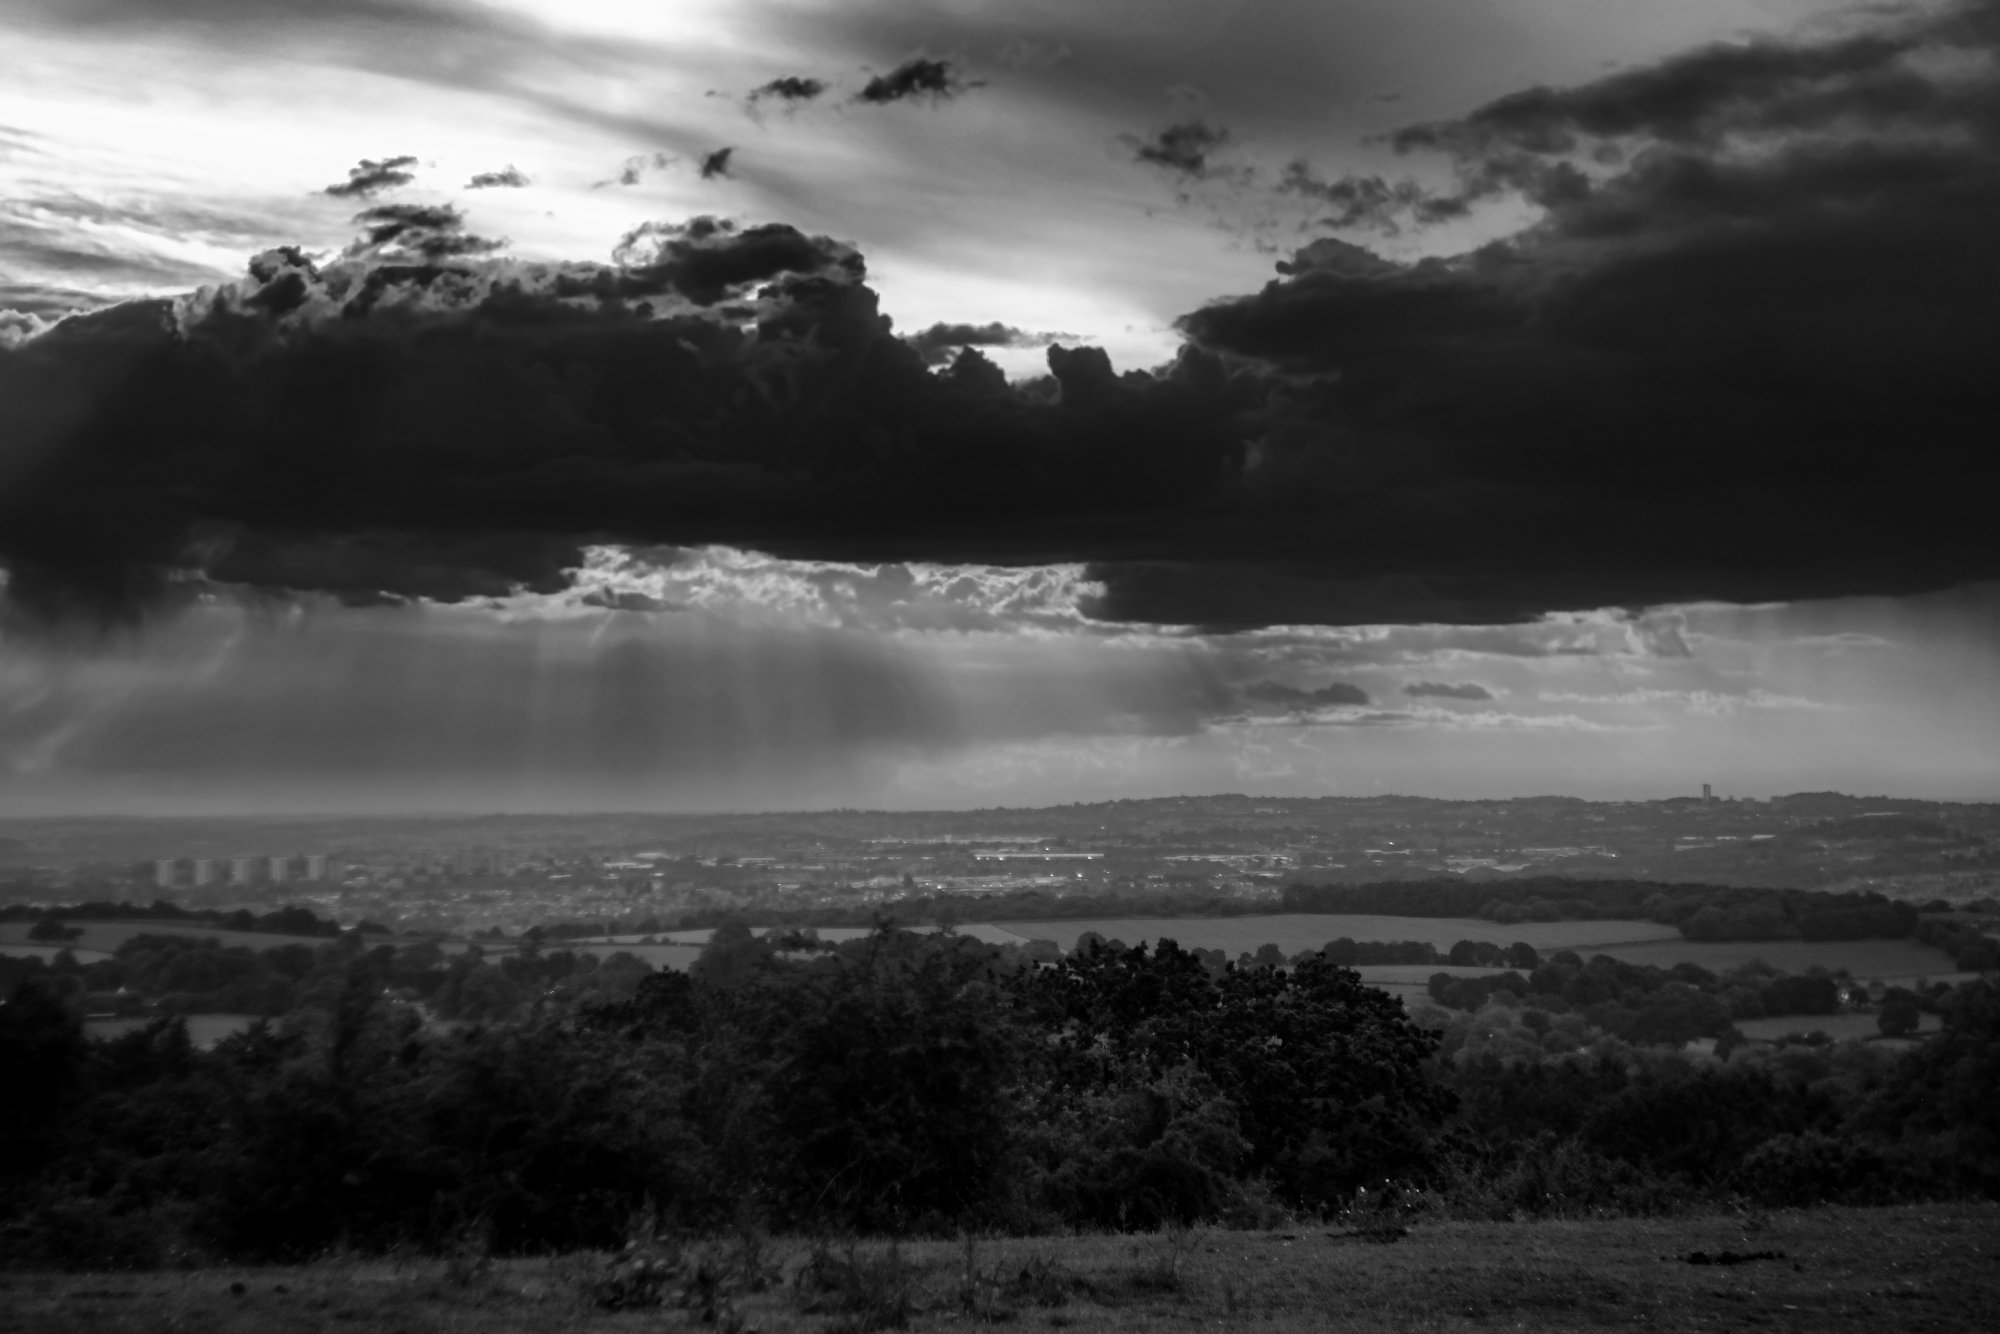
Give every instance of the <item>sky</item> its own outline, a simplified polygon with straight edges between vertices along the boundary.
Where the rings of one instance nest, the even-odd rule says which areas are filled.
[[[1993,524],[2000,389],[2000,3],[1686,0],[679,0],[674,4],[442,0],[0,0],[0,808],[22,814],[996,806],[1184,793],[1655,796],[1824,789],[2000,800],[2000,525]]]

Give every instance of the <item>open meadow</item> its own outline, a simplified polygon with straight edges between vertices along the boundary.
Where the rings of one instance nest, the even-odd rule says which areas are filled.
[[[1619,1327],[1685,1331],[1749,1328],[1829,1334],[1986,1330],[2000,1291],[2000,1209],[1986,1203],[1639,1219],[1416,1223],[1394,1244],[1370,1244],[1340,1224],[1308,1224],[1277,1231],[1220,1231],[868,1244],[831,1247],[815,1283],[800,1277],[813,1253],[804,1241],[769,1243],[760,1261],[770,1284],[757,1293],[725,1280],[715,1301],[677,1309],[685,1283],[668,1284],[668,1309],[600,1310],[588,1295],[607,1273],[607,1257],[589,1254],[492,1262],[334,1258],[301,1267],[226,1266],[182,1271],[80,1274],[0,1273],[0,1334],[141,1334],[194,1329],[209,1334],[344,1331],[348,1334],[495,1334],[731,1327],[732,1316],[767,1334],[906,1327],[921,1332],[994,1324],[1089,1331],[1252,1328],[1276,1334],[1334,1330],[1580,1330]],[[1693,1254],[1763,1255],[1742,1263],[1689,1263]],[[716,1245],[706,1255],[728,1266],[733,1247]]]
[[[76,918],[64,920],[67,927],[82,933],[66,944],[79,958],[108,957],[129,940],[142,935],[214,938],[224,947],[242,946],[259,950],[300,943],[314,948],[329,942],[329,937],[222,929],[211,924],[169,920],[98,921]],[[34,924],[27,922],[0,922],[0,947],[31,946],[28,934]]]
[[[255,1015],[219,1013],[215,1014],[193,1014],[183,1017],[190,1041],[196,1048],[207,1050],[223,1040],[248,1029],[260,1017]],[[89,1019],[84,1022],[84,1031],[92,1037],[110,1039],[144,1029],[156,1020],[155,1016]]]
[[[1836,1041],[1863,1041],[1879,1038],[1879,1015],[1865,1012],[1817,1016],[1785,1016],[1740,1020],[1735,1025],[1745,1037],[1754,1041],[1774,1041],[1795,1034],[1819,1033]],[[1943,1023],[1935,1014],[1923,1014],[1915,1032],[1928,1035],[1940,1031]]]

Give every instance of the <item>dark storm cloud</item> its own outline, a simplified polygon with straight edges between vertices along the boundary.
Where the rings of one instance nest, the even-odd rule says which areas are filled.
[[[1511,193],[1552,210],[1569,210],[1589,202],[1606,166],[1636,167],[1645,160],[1714,161],[1753,141],[1797,148],[1818,136],[1841,137],[1893,129],[1900,136],[1952,133],[1986,120],[1984,78],[1924,68],[1923,57],[1943,51],[1990,51],[1994,42],[1990,0],[1967,0],[1944,17],[1818,44],[1787,43],[1773,38],[1711,46],[1571,88],[1535,87],[1497,99],[1463,118],[1405,126],[1385,137],[1399,153],[1442,153],[1457,172],[1456,188],[1436,189],[1371,175],[1324,179],[1303,159],[1288,166],[1279,190],[1337,206],[1324,225],[1395,230],[1400,219],[1421,225],[1463,216],[1478,202]]]
[[[1981,2],[1924,24],[1818,46],[1712,49],[1574,89],[1503,99],[1458,122],[1422,126],[1406,142],[1453,152],[1468,193],[1514,192],[1543,207],[1543,220],[1511,239],[1453,259],[1392,266],[1354,248],[1305,254],[1263,291],[1189,314],[1181,325],[1204,348],[1273,365],[1293,378],[1297,395],[1260,454],[1264,485],[1338,506],[1360,486],[1428,511],[1432,546],[1386,539],[1451,578],[1460,534],[1488,533],[1502,587],[1568,603],[1600,591],[1616,602],[1708,596],[1743,598],[1907,589],[1992,572],[1997,553],[1961,484],[1983,490],[1994,482],[1994,455],[1976,445],[2000,414],[2000,387],[1986,368],[2000,339],[2000,303],[1975,295],[2000,291],[2000,133],[1996,6]]]
[[[885,74],[872,77],[855,96],[855,100],[880,105],[921,97],[928,97],[935,101],[956,96],[980,84],[964,80],[950,60],[911,58]]]
[[[1264,289],[1186,315],[1189,347],[1170,368],[1118,374],[1100,348],[1051,346],[1048,377],[1014,386],[971,344],[941,372],[889,326],[854,249],[780,224],[740,229],[711,219],[636,228],[607,266],[411,254],[358,255],[319,270],[294,253],[260,256],[250,278],[194,302],[132,305],[69,320],[0,358],[0,540],[17,606],[132,606],[190,569],[248,584],[449,597],[516,582],[548,588],[581,541],[718,542],[836,560],[1087,561],[1097,616],[1213,628],[1304,623],[1503,623],[1558,609],[1912,591],[2000,573],[1989,503],[2000,465],[1987,442],[2000,407],[1991,354],[2000,344],[2000,89],[1993,3],[1880,37],[1900,58],[1845,39],[1784,61],[1660,65],[1705,91],[1668,97],[1634,71],[1424,130],[1464,180],[1540,203],[1538,223],[1471,254],[1403,265],[1329,237],[1299,251]],[[466,539],[498,533],[506,554],[463,554]]]
[[[824,81],[816,78],[797,76],[784,76],[772,80],[752,91],[746,99],[753,103],[771,99],[776,99],[789,103],[796,103],[814,100],[824,93],[828,86]]]
[[[1076,335],[1050,332],[1031,332],[998,322],[976,324],[940,322],[903,337],[928,365],[941,365],[949,361],[957,350],[974,347],[995,347],[1022,348],[1044,346],[1063,339],[1075,341]]]
[[[1200,357],[1159,376],[1115,376],[1094,349],[1065,349],[1049,386],[1016,390],[971,351],[941,375],[890,331],[853,248],[782,225],[746,227],[702,219],[635,228],[609,265],[355,255],[322,269],[294,250],[260,255],[246,280],[181,303],[134,304],[71,320],[0,359],[0,436],[13,441],[0,482],[0,538],[15,606],[57,615],[74,605],[121,611],[171,590],[176,569],[247,585],[454,599],[517,583],[550,588],[588,539],[730,542],[794,555],[1042,558],[1099,528],[1092,516],[1167,514],[1225,484],[1235,458],[1234,381]],[[456,219],[384,208],[376,225],[390,247]]]
[[[476,173],[466,184],[465,189],[510,188],[523,188],[531,184],[530,178],[518,168],[510,164],[500,171]]]
[[[1339,229],[1370,229],[1393,234],[1401,230],[1401,221],[1408,220],[1421,224],[1439,222],[1466,214],[1469,205],[1453,195],[1440,195],[1412,180],[1390,181],[1379,175],[1349,175],[1331,179],[1322,178],[1308,161],[1300,159],[1287,164],[1276,186],[1278,192],[1326,206],[1329,211],[1316,220],[1320,226]]]
[[[416,177],[407,169],[417,164],[417,158],[409,155],[399,155],[381,160],[362,159],[358,165],[349,169],[349,180],[324,187],[323,194],[345,198],[367,198],[383,191],[409,185]]]
[[[477,236],[465,231],[465,215],[452,205],[387,204],[371,207],[354,216],[354,221],[364,227],[364,238],[356,244],[355,253],[416,257],[430,261],[489,253],[505,246],[505,241]]]
[[[1471,701],[1490,701],[1495,697],[1484,687],[1476,683],[1455,684],[1420,681],[1403,686],[1403,694],[1415,698],[1435,697]]]
[[[699,172],[702,179],[706,180],[729,176],[731,162],[735,149],[731,147],[723,147],[704,155],[699,166]]]

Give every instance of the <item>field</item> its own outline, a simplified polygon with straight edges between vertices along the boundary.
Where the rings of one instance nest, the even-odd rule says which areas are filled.
[[[960,1241],[921,1242],[860,1248],[881,1274],[864,1308],[801,1313],[786,1282],[739,1300],[738,1313],[763,1334],[877,1328],[864,1317],[893,1314],[900,1294],[914,1331],[979,1328],[982,1316],[1037,1330],[1255,1329],[1273,1334],[1331,1330],[1588,1330],[1618,1326],[1670,1332],[1750,1327],[1817,1334],[1987,1330],[1999,1293],[2000,1207],[1971,1204],[1701,1217],[1516,1223],[1420,1222],[1397,1244],[1369,1245],[1322,1224],[1282,1231],[1087,1236],[976,1242],[970,1258]],[[600,1312],[580,1295],[604,1260],[585,1256],[497,1262],[488,1272],[448,1271],[445,1262],[333,1259],[300,1268],[227,1267],[151,1274],[0,1274],[0,1334],[136,1334],[193,1328],[219,1334],[265,1331],[431,1334],[701,1328],[693,1312]],[[778,1242],[770,1250],[782,1280],[795,1277],[808,1255],[803,1242]],[[1685,1256],[1725,1252],[1778,1254],[1740,1264],[1692,1264]]]
[[[1825,1016],[1791,1016],[1738,1021],[1736,1026],[1748,1039],[1772,1041],[1790,1034],[1820,1032],[1833,1039],[1842,1041],[1871,1039],[1879,1036],[1878,1015],[1871,1013],[1845,1013]],[[1921,1033],[1937,1032],[1942,1026],[1938,1015],[1924,1014],[1917,1029]]]
[[[629,953],[651,967],[685,972],[701,954],[701,946],[686,944],[588,943],[578,942],[563,945],[580,953],[594,954],[601,959],[620,953]]]
[[[1288,954],[1319,948],[1340,936],[1362,941],[1428,941],[1443,951],[1461,939],[1505,945],[1522,940],[1544,952],[1571,948],[1587,954],[1613,943],[1681,941],[1676,928],[1643,921],[1575,921],[1505,924],[1470,918],[1429,918],[1371,915],[1276,914],[1225,918],[1092,919],[1005,923],[1005,929],[1021,937],[1052,939],[1067,952],[1085,930],[1132,945],[1161,938],[1175,939],[1183,948],[1220,948],[1233,957],[1273,942]]]
[[[954,926],[955,933],[993,944],[1022,944],[1031,937],[1025,933],[1008,927],[989,924],[965,924]],[[820,939],[833,942],[843,942],[868,936],[869,928],[849,927],[810,927]],[[662,933],[655,939],[699,946],[706,944],[714,930],[705,928]],[[605,939],[614,941],[639,939],[633,936],[613,936]],[[762,936],[774,928],[755,927],[753,933]]]
[[[253,949],[267,949],[289,944],[303,944],[314,947],[329,943],[329,937],[223,930],[207,924],[170,921],[93,921],[71,920],[64,923],[72,929],[80,929],[83,934],[68,943],[80,960],[95,955],[109,956],[125,942],[139,935],[214,937],[224,946],[246,946]],[[32,922],[0,922],[0,947],[29,945],[28,935]]]
[[[257,1016],[244,1014],[199,1014],[186,1016],[185,1022],[191,1043],[198,1048],[208,1049],[223,1039],[243,1031],[256,1021]],[[85,1020],[85,1032],[91,1037],[112,1038],[143,1028],[155,1021],[155,1017],[147,1017]]]

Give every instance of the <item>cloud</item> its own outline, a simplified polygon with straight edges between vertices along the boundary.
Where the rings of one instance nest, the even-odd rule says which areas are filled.
[[[916,350],[927,365],[943,365],[960,349],[978,347],[1024,348],[1049,345],[1060,340],[1075,341],[1077,335],[1052,332],[1031,332],[998,322],[976,324],[939,322],[904,337],[904,341]]]
[[[1068,43],[1056,41],[1037,41],[1015,35],[1009,37],[995,53],[995,58],[1002,64],[1021,69],[1048,69],[1067,62],[1076,54]]]
[[[1499,543],[1498,582],[1569,606],[1904,591],[1992,573],[2000,558],[1969,501],[1922,479],[1993,484],[1994,458],[1965,447],[2000,411],[2000,394],[1979,352],[2000,335],[1992,308],[1962,299],[1967,287],[2000,286],[2000,263],[1988,239],[2000,213],[2000,81],[1991,5],[1961,5],[1942,17],[1842,41],[1709,49],[1571,89],[1501,99],[1461,120],[1414,127],[1400,142],[1454,155],[1464,196],[1512,194],[1540,215],[1516,235],[1465,254],[1414,262],[1297,263],[1260,292],[1196,310],[1180,326],[1204,349],[1262,363],[1292,379],[1295,397],[1258,456],[1268,486],[1291,491],[1300,510],[1337,509],[1359,492],[1421,500],[1440,548],[1428,565],[1441,584],[1479,580],[1443,549],[1505,514],[1520,531]]]
[[[505,241],[473,235],[465,231],[465,215],[452,205],[387,204],[374,206],[355,215],[354,222],[363,225],[365,236],[352,247],[350,253],[415,258],[431,261],[490,253],[505,246]]]
[[[624,160],[615,176],[592,184],[592,189],[600,189],[610,185],[629,186],[637,185],[649,170],[663,170],[678,161],[678,157],[663,151],[656,151],[649,154],[632,155]]]
[[[1202,176],[1208,169],[1210,155],[1229,141],[1230,133],[1226,128],[1203,119],[1189,119],[1172,124],[1144,139],[1129,136],[1126,141],[1133,149],[1135,161],[1164,168],[1185,176]]]
[[[23,310],[12,308],[0,308],[0,349],[13,348],[38,336],[54,326],[56,320],[48,315],[31,310]]]
[[[746,100],[753,103],[774,98],[792,104],[815,100],[827,90],[827,83],[817,78],[796,76],[782,76],[759,86],[748,95]]]
[[[1334,229],[1369,229],[1393,235],[1401,231],[1403,220],[1423,224],[1440,222],[1465,215],[1468,205],[1452,196],[1442,196],[1413,180],[1390,181],[1379,175],[1348,175],[1326,180],[1306,159],[1296,159],[1287,164],[1277,184],[1276,191],[1324,206],[1331,210],[1317,218],[1318,225]]]
[[[1243,688],[1245,698],[1256,703],[1275,706],[1284,712],[1309,712],[1333,708],[1366,707],[1372,701],[1366,691],[1350,683],[1336,682],[1314,689],[1302,689],[1274,681],[1261,680]]]
[[[176,0],[169,5],[150,0],[13,0],[12,9],[27,11],[35,25],[105,43],[128,42],[163,60],[175,47],[193,48],[188,60],[276,58],[287,63],[331,65],[515,101],[528,109],[578,124],[672,139],[673,127],[607,109],[602,96],[566,95],[556,88],[602,87],[607,79],[693,77],[713,56],[701,47],[649,42],[621,32],[588,33],[542,22],[512,6],[457,0]]]
[[[919,58],[907,60],[887,73],[871,77],[855,96],[855,100],[878,105],[883,105],[919,97],[928,97],[934,101],[955,97],[972,88],[981,86],[979,82],[964,80],[950,60]]]
[[[1799,696],[1782,694],[1759,688],[1740,693],[1729,693],[1705,689],[1644,688],[1606,694],[1543,690],[1537,697],[1544,702],[1636,707],[1675,706],[1689,714],[1705,716],[1731,716],[1748,711],[1824,711],[1832,706]]]
[[[894,330],[855,247],[780,223],[656,222],[634,229],[605,264],[466,254],[459,215],[369,210],[370,249],[318,266],[296,252],[267,251],[244,278],[175,303],[135,303],[69,319],[0,356],[0,544],[16,604],[137,606],[193,575],[247,584],[446,597],[511,582],[559,590],[586,546],[730,546],[825,562],[1083,566],[1090,618],[1209,629],[1390,623],[1516,626],[1560,609],[1614,608],[1536,636],[1496,629],[1490,652],[1644,659],[1686,655],[1683,629],[1649,605],[1919,591],[2000,573],[2000,543],[1984,510],[2000,461],[1981,446],[2000,407],[1988,352],[2000,334],[1981,292],[2000,289],[2000,138],[1995,25],[1963,6],[1947,18],[1884,27],[1886,47],[1800,43],[1783,79],[1732,62],[1660,63],[1677,89],[1703,69],[1720,93],[1638,97],[1635,71],[1427,127],[1424,147],[1502,190],[1531,220],[1511,237],[1466,253],[1402,263],[1333,237],[1303,247],[1260,289],[1188,313],[1182,355],[1151,371],[1118,370],[1099,347],[1050,345],[1047,376],[1011,385],[972,343],[942,372]],[[1588,189],[1550,189],[1554,165],[1578,171]],[[489,537],[506,552],[463,555],[470,537]]]
[[[531,184],[530,178],[518,168],[510,164],[498,171],[476,173],[466,184],[465,189],[510,188],[523,188]]]
[[[381,192],[412,184],[416,176],[407,169],[417,164],[417,158],[410,155],[399,155],[380,160],[362,159],[358,165],[349,169],[348,181],[326,186],[322,193],[339,198],[369,198]]]
[[[461,214],[446,206],[382,205],[363,214],[365,241],[329,265],[288,249],[259,255],[245,278],[175,302],[136,303],[68,321],[0,358],[0,435],[18,442],[0,490],[0,553],[12,568],[11,601],[50,615],[80,604],[127,611],[173,589],[180,570],[227,583],[397,598],[490,596],[512,585],[558,590],[589,542],[728,544],[820,559],[1042,564],[1043,526],[1094,525],[1094,516],[1167,512],[1208,492],[1234,452],[1226,376],[1193,362],[1156,376],[1117,377],[1092,349],[1051,350],[1057,379],[1020,389],[955,368],[940,376],[889,329],[854,248],[780,224],[746,226],[711,218],[635,227],[606,264],[546,263],[465,255]]]
[[[636,549],[596,545],[582,549],[569,582],[548,596],[508,599],[506,606],[544,614],[579,608],[728,613],[737,620],[877,631],[1005,632],[1014,635],[1036,631],[1067,632],[1088,627],[1081,603],[1096,590],[1077,564],[1012,568],[987,565],[912,562],[864,563],[784,559],[726,547]]]
[[[1487,701],[1494,698],[1491,692],[1477,683],[1454,684],[1420,681],[1404,685],[1403,690],[1404,695],[1417,698],[1436,697],[1472,701]]]
[[[731,147],[722,147],[703,156],[699,168],[699,174],[704,181],[731,175],[730,166],[735,149]]]

